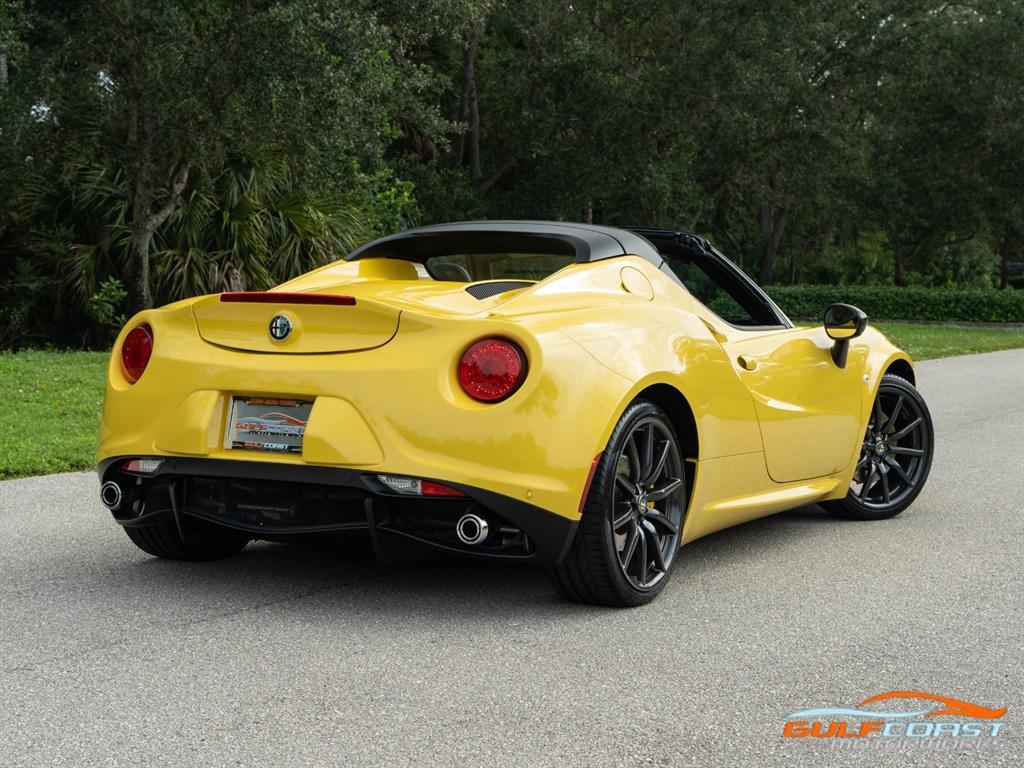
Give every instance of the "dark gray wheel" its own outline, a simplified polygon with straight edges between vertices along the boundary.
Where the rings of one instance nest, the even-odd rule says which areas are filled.
[[[167,559],[190,561],[207,561],[221,559],[232,556],[245,547],[249,540],[247,535],[221,527],[203,520],[188,519],[189,531],[198,543],[185,543],[182,539],[174,518],[145,526],[124,527],[124,531],[137,547],[148,554]]]
[[[637,606],[653,600],[665,586],[677,559],[685,504],[684,470],[677,437],[669,420],[660,409],[647,401],[636,401],[626,410],[613,431],[607,449],[601,454],[577,533],[567,557],[560,565],[548,567],[552,584],[564,597],[579,602],[615,606]]]
[[[827,510],[842,517],[861,520],[875,520],[893,517],[908,507],[921,491],[929,474],[934,446],[933,426],[928,408],[918,391],[907,380],[887,373],[883,378],[874,402],[860,455],[848,494],[845,498],[821,503]]]

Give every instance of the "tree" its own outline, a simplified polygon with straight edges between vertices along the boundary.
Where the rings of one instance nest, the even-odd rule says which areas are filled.
[[[29,27],[23,3],[16,0],[0,0],[0,211],[7,211],[12,197],[23,161],[24,150],[20,147],[22,133],[30,115],[29,106],[16,90],[12,90],[10,82],[10,69],[20,64],[20,60],[25,54],[24,38]],[[8,223],[5,216],[0,218],[0,236],[2,236]]]
[[[986,219],[986,231],[1000,262],[1000,288],[1007,289],[1011,262],[1024,260],[1024,172],[1024,82],[1024,8],[1018,3],[993,3],[981,7],[982,19],[969,27],[963,50],[969,66],[977,75],[971,87],[981,92],[977,100],[985,154],[982,160],[982,193],[980,199]]]
[[[162,304],[201,294],[235,290],[264,290],[329,262],[370,238],[371,232],[362,207],[341,196],[315,198],[297,188],[285,158],[265,159],[259,166],[231,161],[216,177],[196,176],[189,182],[168,218],[153,232],[151,252],[152,288],[155,299]],[[133,233],[130,216],[133,199],[133,181],[122,171],[102,166],[64,162],[61,177],[37,177],[23,185],[18,217],[33,234],[25,245],[48,263],[57,300],[57,315],[81,319],[91,299],[108,279],[118,280],[127,272]]]
[[[214,289],[228,278],[262,286],[287,254],[293,265],[331,257],[317,242],[344,249],[339,229],[328,226],[296,250],[281,249],[268,223],[280,202],[298,218],[355,205],[370,234],[418,222],[486,217],[562,219],[689,228],[708,234],[760,280],[946,281],[971,264],[977,284],[997,253],[1005,275],[1024,247],[1024,5],[1013,0],[820,2],[727,0],[252,0],[238,3],[172,0],[0,1],[0,203],[7,211],[15,198],[51,201],[49,214],[0,221],[0,272],[5,300],[23,284],[36,294],[50,263],[68,264],[69,227],[80,267],[92,265],[91,290],[110,275],[126,280],[133,310],[182,291]],[[261,257],[214,226],[186,233],[204,210],[235,211],[224,195],[228,178],[245,167],[259,179],[286,178],[281,194],[246,198],[255,213],[237,230],[266,251]],[[64,213],[108,186],[109,218]],[[31,317],[0,306],[0,316]]]
[[[787,227],[801,208],[842,199],[850,183],[851,156],[865,152],[850,94],[860,60],[850,52],[877,28],[878,16],[835,0],[811,6],[793,0],[765,5],[734,0],[722,3],[600,0],[571,4],[539,1],[498,8],[466,33],[466,55],[458,80],[464,97],[455,119],[467,120],[471,158],[468,175],[479,200],[492,215],[592,220],[606,223],[678,226],[702,229],[731,244],[741,261],[746,250],[764,282],[770,282]],[[451,168],[463,168],[461,133],[455,137]]]
[[[880,25],[869,52],[874,65],[872,93],[868,94],[865,130],[871,142],[871,178],[864,201],[864,213],[884,231],[894,251],[894,282],[902,285],[916,272],[926,271],[931,261],[946,254],[949,247],[985,236],[1007,253],[1019,252],[1015,233],[1024,193],[1019,181],[1024,170],[1019,114],[1024,101],[1024,17],[1019,4],[1000,0],[977,0],[968,3],[940,4],[924,1],[903,3]]]
[[[131,200],[126,222],[129,232],[126,283],[132,312],[153,304],[151,265],[154,235],[179,204],[193,179],[216,176],[231,158],[260,162],[269,157],[285,157],[292,177],[313,195],[335,192],[353,177],[345,172],[350,158],[371,168],[398,134],[399,115],[411,115],[427,133],[441,125],[431,109],[419,101],[431,75],[411,61],[405,46],[418,43],[425,31],[402,22],[397,3],[296,0],[289,2],[206,3],[195,0],[101,0],[80,4],[41,4],[36,10],[37,35],[30,42],[40,50],[35,69],[16,73],[27,84],[34,84],[48,135],[35,147],[45,155],[72,163],[107,167],[130,182]],[[461,2],[421,2],[438,27],[461,9]],[[45,170],[46,159],[35,160],[37,173]]]
[[[454,141],[450,167],[463,169],[484,212],[496,217],[557,218],[611,223],[655,223],[660,219],[675,218],[695,207],[686,192],[692,190],[691,147],[684,147],[686,137],[663,117],[656,95],[640,86],[658,64],[639,41],[639,56],[634,49],[640,24],[622,3],[598,2],[571,3],[538,1],[497,6],[481,26],[466,29],[466,55],[454,78],[461,92],[469,92],[452,118],[467,117]],[[469,163],[460,153],[467,144]]]

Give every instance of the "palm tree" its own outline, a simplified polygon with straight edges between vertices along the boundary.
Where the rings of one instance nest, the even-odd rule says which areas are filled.
[[[199,294],[235,290],[262,290],[334,260],[366,241],[371,234],[364,212],[340,196],[312,197],[295,192],[287,167],[280,162],[257,166],[239,163],[227,166],[216,178],[186,191],[182,202],[156,235],[153,257],[156,295],[164,302]]]
[[[299,190],[284,157],[259,164],[234,161],[210,177],[194,177],[171,214],[154,234],[151,247],[153,289],[157,301],[164,303],[206,293],[236,290],[262,290],[336,259],[368,240],[372,233],[371,216],[341,195],[316,197]],[[132,195],[130,180],[118,169],[86,162],[52,163],[50,172],[24,182],[16,215],[23,246],[52,277],[52,298],[65,316],[85,320],[89,301],[107,280],[127,281]]]

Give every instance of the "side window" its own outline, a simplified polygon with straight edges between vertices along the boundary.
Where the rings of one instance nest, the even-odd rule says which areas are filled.
[[[759,291],[739,278],[725,266],[711,259],[701,262],[668,254],[666,261],[669,267],[694,297],[729,324],[738,327],[775,327],[781,325],[781,320],[768,302]]]
[[[748,324],[751,319],[749,313],[745,312],[738,302],[727,293],[705,273],[694,264],[676,259],[671,259],[667,262],[674,273],[686,287],[691,294],[711,310],[728,322],[739,325]]]

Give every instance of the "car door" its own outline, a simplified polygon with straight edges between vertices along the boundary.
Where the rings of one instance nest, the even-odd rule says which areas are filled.
[[[844,470],[854,458],[860,445],[863,403],[865,388],[854,349],[847,367],[840,369],[829,355],[832,342],[820,326],[758,332],[729,330],[722,344],[741,379],[751,393],[759,423],[769,475],[776,482],[791,482],[831,475]]]
[[[843,369],[833,362],[830,351],[833,344],[822,326],[797,328],[745,274],[703,241],[688,236],[674,240],[682,244],[674,249],[672,240],[659,240],[668,270],[697,300],[698,311],[728,355],[735,370],[751,394],[758,419],[768,472],[773,481],[783,483],[812,479],[838,473],[849,465],[860,447],[864,389],[861,354],[852,346],[848,363]]]

